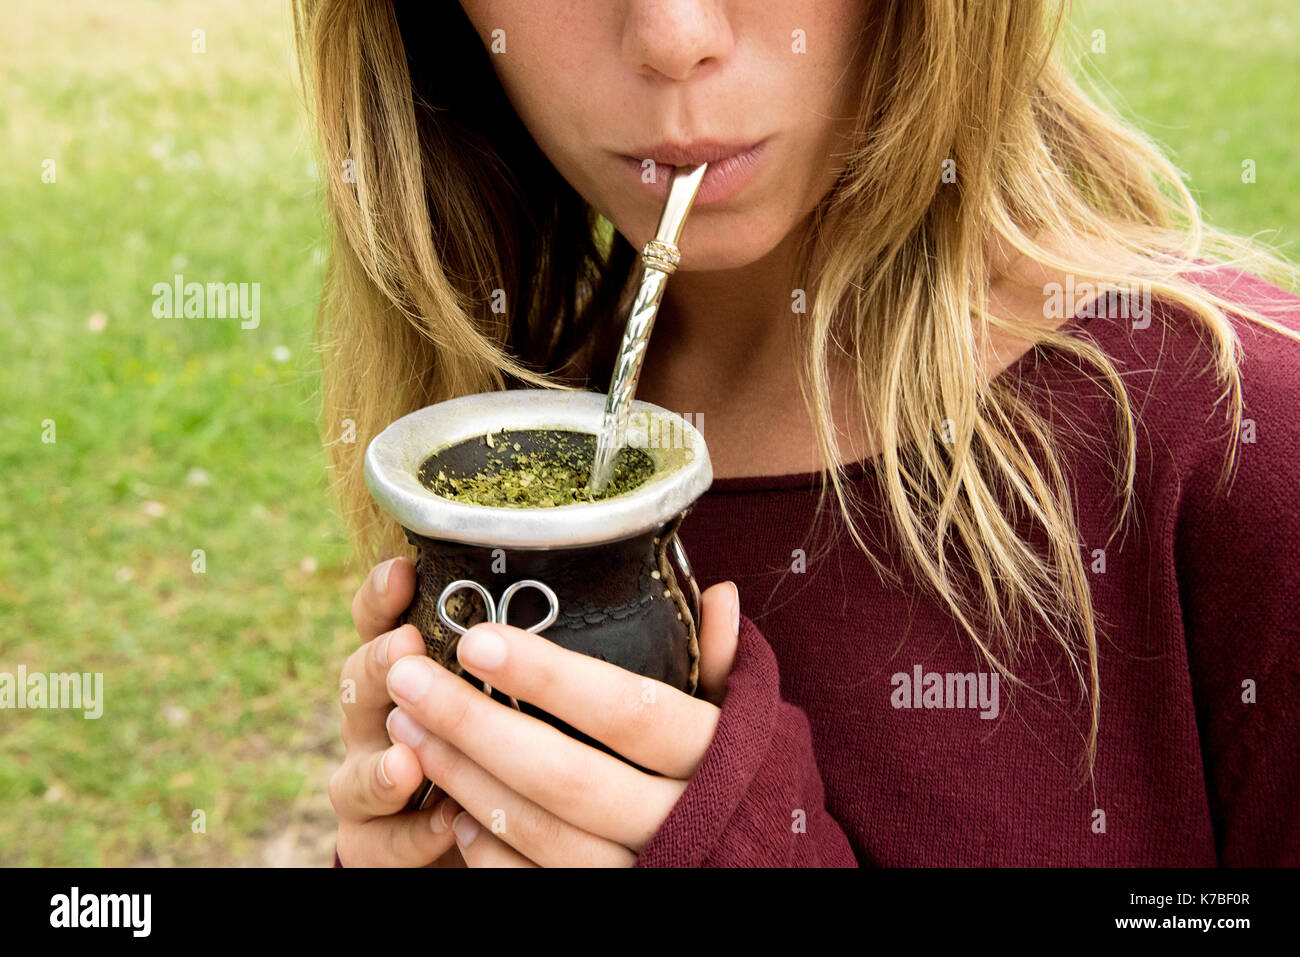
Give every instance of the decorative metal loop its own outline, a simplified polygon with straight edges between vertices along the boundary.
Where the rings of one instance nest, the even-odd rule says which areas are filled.
[[[499,602],[494,601],[488,589],[476,581],[463,579],[450,582],[440,594],[437,605],[438,615],[443,624],[459,636],[463,636],[469,629],[456,622],[446,611],[446,602],[454,594],[467,588],[476,592],[484,602],[488,616],[488,621],[500,624],[508,624],[507,619],[510,601],[519,590],[528,587],[540,590],[548,601],[548,613],[542,620],[524,630],[530,633],[538,633],[553,624],[558,616],[559,606],[558,597],[550,587],[537,580],[529,579],[517,581],[506,588]],[[516,710],[520,710],[518,702],[513,696],[507,696],[511,704]],[[493,690],[487,682],[483,682],[483,691],[490,696]],[[454,654],[454,644],[447,652]]]

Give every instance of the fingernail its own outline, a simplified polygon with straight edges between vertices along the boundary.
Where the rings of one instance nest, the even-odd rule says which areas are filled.
[[[388,650],[393,634],[391,631],[385,637],[380,646],[378,651],[379,659],[384,666],[390,665],[391,663],[388,657]]]
[[[478,836],[480,829],[478,822],[466,812],[461,812],[454,820],[452,826],[456,836],[457,842],[462,848],[468,846]]]
[[[390,751],[385,751],[379,763],[379,775],[385,788],[392,788],[393,784],[386,770],[386,760],[389,755]]]
[[[499,668],[504,663],[507,653],[507,646],[504,637],[495,629],[490,626],[480,625],[469,629],[458,644],[458,657],[461,663],[467,667],[488,670]]]
[[[420,701],[429,690],[433,682],[433,677],[428,668],[422,661],[412,655],[398,661],[388,672],[388,683],[391,691],[413,703]]]
[[[389,560],[376,568],[373,577],[373,585],[377,594],[381,595],[386,595],[388,587],[388,579],[391,568],[396,558]]]
[[[434,834],[439,834],[444,833],[448,826],[448,822],[445,816],[447,812],[452,806],[452,799],[447,798],[439,804],[430,818],[430,827]]]
[[[426,729],[414,719],[399,709],[394,709],[389,715],[387,722],[387,729],[390,736],[393,740],[404,744],[414,749],[419,747],[428,733]]]
[[[738,589],[734,582],[727,582],[731,585],[733,592],[733,605],[732,614],[733,634],[738,636],[740,611],[740,605]]]

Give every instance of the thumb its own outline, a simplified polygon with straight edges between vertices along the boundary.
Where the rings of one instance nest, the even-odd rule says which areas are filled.
[[[702,620],[699,630],[700,657],[699,696],[720,707],[725,696],[728,678],[734,663],[738,642],[739,606],[738,590],[733,582],[728,581],[708,588],[701,596]]]

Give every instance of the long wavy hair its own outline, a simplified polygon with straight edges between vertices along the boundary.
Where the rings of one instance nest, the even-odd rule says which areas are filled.
[[[1241,415],[1240,346],[1228,313],[1235,312],[1300,341],[1288,328],[1189,280],[1189,263],[1233,263],[1292,287],[1295,273],[1263,247],[1207,228],[1180,175],[1157,147],[1076,82],[1060,49],[1068,3],[1043,0],[872,0],[860,48],[864,66],[854,147],[836,184],[812,216],[803,247],[809,310],[796,317],[798,379],[824,464],[822,495],[832,494],[854,542],[886,577],[902,581],[868,546],[833,424],[828,354],[834,348],[853,358],[858,411],[876,432],[881,500],[913,581],[945,604],[987,663],[1010,681],[1030,629],[1044,629],[1070,661],[1087,714],[1081,769],[1095,761],[1100,709],[1097,626],[1067,480],[1050,426],[1017,390],[987,373],[979,355],[992,329],[1059,350],[1091,369],[1115,406],[1116,532],[1131,507],[1136,461],[1135,420],[1124,385],[1112,361],[1091,342],[998,314],[987,307],[996,248],[1106,290],[1147,289],[1155,299],[1186,308],[1206,329],[1233,436],[1220,485],[1232,470]],[[605,389],[620,327],[617,317],[638,253],[564,181],[526,131],[498,82],[485,48],[457,4],[396,4],[388,0],[294,0],[300,66],[319,134],[332,242],[321,312],[323,428],[344,518],[364,563],[407,549],[398,526],[374,505],[363,482],[362,459],[368,441],[397,416],[459,395],[517,387]],[[1060,251],[1047,240],[1066,236],[1075,250],[1107,249],[1106,259]],[[1017,532],[1014,517],[1030,516],[1046,547]],[[414,41],[438,35],[436,56]]]

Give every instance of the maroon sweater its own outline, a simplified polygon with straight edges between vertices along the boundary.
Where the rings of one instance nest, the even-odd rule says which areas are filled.
[[[1293,598],[1300,589],[1300,344],[1233,318],[1243,346],[1243,425],[1235,482],[1226,496],[1214,490],[1228,445],[1224,403],[1211,415],[1218,391],[1192,317],[1156,306],[1148,328],[1138,329],[1130,319],[1077,316],[1063,328],[1092,338],[1118,365],[1138,422],[1134,511],[1113,541],[1116,513],[1104,426],[1114,418],[1102,390],[1050,349],[1023,357],[999,378],[1036,388],[1035,404],[1068,438],[1081,430],[1091,442],[1067,445],[1063,465],[1075,490],[1077,524],[1099,624],[1101,715],[1095,776],[1081,785],[1077,765],[1089,723],[1067,663],[1047,638],[1031,643],[1015,671],[1031,688],[985,685],[984,707],[953,707],[964,685],[945,676],[988,671],[945,607],[914,588],[887,584],[845,534],[830,542],[827,514],[814,525],[817,475],[717,479],[683,524],[682,537],[701,585],[733,579],[743,606],[739,646],[714,740],[683,795],[638,859],[638,866],[930,865],[1187,865],[1300,864],[1300,630]],[[1226,273],[1201,279],[1300,330],[1300,301],[1252,277]],[[866,510],[865,536],[884,561],[891,551],[869,464],[850,469]]]
[[[1233,317],[1243,345],[1243,425],[1236,478],[1227,495],[1214,491],[1228,445],[1227,401],[1211,414],[1218,391],[1192,317],[1157,305],[1146,329],[1125,318],[1076,316],[1064,328],[1091,337],[1119,365],[1139,426],[1133,515],[1109,542],[1117,518],[1105,428],[1114,416],[1099,387],[1052,349],[1025,356],[1000,376],[1036,388],[1035,405],[1069,437],[1081,429],[1092,443],[1073,443],[1064,453],[1100,635],[1100,731],[1094,777],[1084,782],[1077,768],[1089,722],[1065,660],[1045,636],[1031,643],[1015,671],[1031,688],[983,687],[945,677],[988,670],[945,606],[911,588],[888,584],[844,533],[832,543],[826,514],[813,531],[817,475],[718,479],[683,524],[683,540],[702,585],[733,578],[743,610],[739,649],[714,740],[683,796],[638,859],[638,866],[899,865],[1190,865],[1300,864],[1300,630],[1294,600],[1300,586],[1300,344]],[[1248,275],[1223,273],[1200,280],[1262,307],[1289,328],[1300,329],[1300,301]],[[892,556],[869,463],[850,469],[867,511],[866,538]],[[932,707],[958,704],[968,688],[977,707]]]

